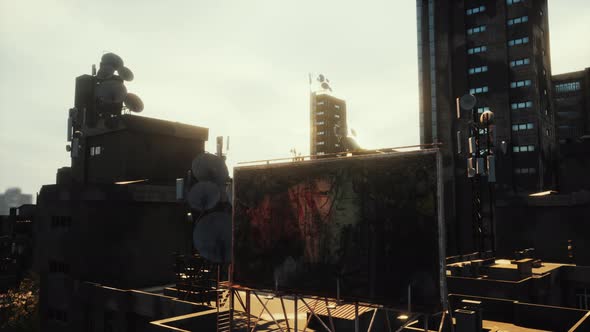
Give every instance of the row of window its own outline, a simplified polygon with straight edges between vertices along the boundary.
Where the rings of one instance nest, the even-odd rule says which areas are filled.
[[[528,58],[522,58],[524,59],[519,59],[511,61],[510,63],[510,67],[515,67],[519,66],[526,65],[530,64],[530,59]]]
[[[315,104],[319,106],[326,104],[325,103],[324,101],[323,101],[319,101]],[[339,109],[340,109],[340,105],[334,105],[334,108]]]
[[[486,25],[480,25],[482,26],[473,27],[475,28],[470,28],[467,30],[467,34],[470,35],[486,31]]]
[[[487,46],[483,45],[481,46],[476,47],[472,48],[469,48],[467,51],[467,53],[471,55],[472,54],[482,53],[487,51]]]
[[[516,124],[512,125],[512,131],[520,131],[533,129],[533,123],[525,123],[523,124]]]
[[[488,66],[479,66],[481,67],[477,67],[469,68],[468,73],[471,75],[480,73],[489,71],[488,70]]]
[[[513,152],[517,153],[524,152],[534,152],[535,150],[535,146],[533,145],[522,145],[520,146],[513,146]]]
[[[52,273],[62,273],[66,274],[69,273],[70,267],[69,269],[69,264],[63,262],[52,260],[50,260],[49,265],[49,272]]]
[[[581,89],[581,85],[580,82],[571,82],[567,83],[555,84],[555,91],[558,93],[577,91]]]
[[[47,316],[48,320],[56,321],[64,323],[68,322],[67,321],[67,313],[66,311],[52,308],[48,308],[47,311]]]
[[[529,41],[529,37],[521,37],[523,38],[519,38],[511,40],[508,41],[508,46],[515,46],[523,44],[527,44]]]
[[[515,174],[535,174],[536,172],[536,168],[515,168],[514,171]]]
[[[526,86],[530,86],[532,84],[531,80],[524,80],[520,81],[514,81],[510,83],[510,87],[513,88],[517,88]]]
[[[466,15],[471,15],[483,12],[486,10],[486,7],[482,5],[482,6],[477,7],[468,9],[466,11]]]
[[[488,92],[488,86],[482,86],[484,87],[471,88],[470,90],[470,94],[474,95],[475,94],[483,93]]]
[[[67,228],[71,227],[72,221],[72,217],[70,216],[52,216],[51,219],[51,228]]]
[[[526,102],[511,103],[511,109],[514,110],[520,109],[531,108],[533,104],[532,101],[524,101]]]
[[[484,106],[486,107],[478,107],[477,109],[477,113],[480,114],[481,114],[486,111],[490,111],[490,107]]]
[[[528,16],[521,16],[523,17],[519,17],[511,19],[510,18],[507,22],[507,25],[510,26],[516,24],[525,23],[523,22],[528,22]]]
[[[319,131],[318,133],[317,131],[317,135],[325,135],[325,132],[323,131]]]
[[[90,156],[100,155],[102,151],[102,150],[101,146],[92,146],[94,147],[90,147]]]
[[[508,0],[506,1],[508,6],[509,5],[520,3],[525,1],[523,0]]]

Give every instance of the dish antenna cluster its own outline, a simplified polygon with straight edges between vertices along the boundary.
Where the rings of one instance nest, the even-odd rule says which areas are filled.
[[[119,115],[123,106],[130,111],[135,112],[140,112],[144,110],[144,105],[141,99],[136,95],[132,93],[128,93],[123,81],[132,81],[134,78],[134,74],[129,68],[124,66],[124,63],[121,57],[113,53],[105,53],[101,58],[100,66],[97,72],[92,74],[96,77],[96,85],[94,94],[99,114],[105,114]]]
[[[317,80],[320,84],[320,85],[323,90],[327,90],[331,92],[332,92],[332,89],[329,83],[331,82],[322,74],[319,74]]]
[[[227,193],[229,178],[228,169],[222,156],[205,152],[200,154],[193,160],[191,169],[187,178],[186,189],[186,199],[191,209],[191,216],[195,224],[193,232],[193,245],[201,256],[215,263],[223,264],[231,262],[231,203]]]

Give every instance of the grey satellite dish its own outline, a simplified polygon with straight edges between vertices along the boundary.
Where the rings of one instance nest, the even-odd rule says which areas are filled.
[[[323,83],[325,80],[325,78],[323,74],[320,74],[318,77],[317,81],[318,79],[318,81]]]
[[[125,98],[124,101],[125,106],[130,110],[130,111],[139,113],[139,112],[143,111],[144,107],[144,105],[141,99],[136,95],[132,93],[128,93]]]
[[[122,67],[124,63],[121,57],[113,53],[106,53],[102,55],[101,60],[101,67],[104,63],[105,65],[107,64],[112,66],[116,70],[117,70]]]
[[[197,156],[193,161],[191,169],[194,177],[199,181],[210,181],[216,183],[217,185],[224,186],[229,177],[228,170],[224,160],[220,157],[216,155],[205,152]]]
[[[477,100],[476,97],[470,94],[464,94],[460,99],[459,104],[460,102],[460,107],[464,110],[470,110],[474,108],[476,104]]]
[[[132,71],[128,68],[124,66],[122,66],[117,70],[118,74],[123,80],[127,81],[131,81],[134,79],[134,75]]]
[[[189,204],[192,208],[196,210],[203,211],[211,209],[220,201],[221,197],[221,193],[218,185],[212,182],[206,181],[201,181],[192,186],[187,196],[187,200]]]
[[[193,236],[193,243],[195,248],[199,251],[200,255],[209,260],[216,263],[229,263],[231,260],[231,237],[232,233],[231,212],[213,212],[199,219],[194,227]]]
[[[109,79],[113,76],[115,72],[115,68],[111,65],[109,64],[105,64],[101,63],[98,71],[96,75],[97,78],[102,80]]]
[[[362,150],[361,146],[358,143],[355,137],[349,136],[347,136],[345,141],[347,146],[346,146],[348,150],[353,151]]]
[[[101,102],[106,103],[119,103],[124,101],[127,95],[127,90],[122,81],[118,80],[108,80],[100,83],[95,89],[95,95]]]
[[[323,89],[332,91],[332,90],[328,83],[324,82],[320,84],[322,85],[321,86]]]

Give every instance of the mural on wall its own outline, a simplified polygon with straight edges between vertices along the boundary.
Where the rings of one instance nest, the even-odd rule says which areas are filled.
[[[244,286],[286,292],[333,297],[339,296],[343,299],[368,301],[396,307],[407,306],[408,286],[412,287],[412,303],[415,308],[430,311],[438,310],[440,303],[440,271],[439,234],[437,212],[437,154],[431,151],[317,160],[306,162],[236,168],[234,175],[234,226],[233,253],[234,257],[233,282]]]

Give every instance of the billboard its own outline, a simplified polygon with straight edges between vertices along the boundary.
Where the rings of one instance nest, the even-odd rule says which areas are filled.
[[[434,312],[441,310],[441,294],[445,293],[444,278],[444,251],[442,221],[440,206],[439,153],[433,150],[312,160],[301,162],[234,168],[233,260],[232,283],[236,285],[302,295],[314,295],[380,304],[406,310],[410,294],[413,311]]]

